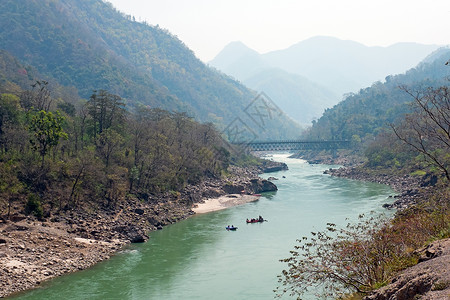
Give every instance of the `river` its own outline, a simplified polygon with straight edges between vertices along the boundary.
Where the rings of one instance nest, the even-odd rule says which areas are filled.
[[[373,211],[382,211],[381,205],[390,201],[387,196],[394,194],[388,186],[333,177],[323,175],[323,171],[332,166],[320,165],[311,165],[301,160],[290,159],[285,155],[274,155],[273,159],[287,163],[290,170],[261,175],[266,178],[272,176],[277,178],[278,191],[264,194],[259,201],[216,212],[198,215],[150,234],[150,239],[148,243],[131,245],[107,261],[98,264],[90,269],[63,276],[42,284],[41,288],[26,292],[11,299],[204,299],[274,299],[273,289],[277,286],[277,277],[286,265],[278,260],[288,257],[295,244],[296,239],[309,234],[312,231],[323,230],[327,222],[346,224],[349,220],[355,220],[359,214]],[[254,224],[246,224],[245,219],[263,215],[267,222]],[[234,225],[238,227],[237,232],[225,231],[226,225]]]

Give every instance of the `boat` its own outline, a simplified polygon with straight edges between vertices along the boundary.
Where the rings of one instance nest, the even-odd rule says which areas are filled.
[[[246,222],[247,224],[252,223],[261,223],[265,221],[260,215],[258,218],[247,219]]]
[[[227,231],[231,231],[229,230],[234,231],[235,231],[239,228],[232,225],[232,226],[227,225],[229,226],[225,227]]]

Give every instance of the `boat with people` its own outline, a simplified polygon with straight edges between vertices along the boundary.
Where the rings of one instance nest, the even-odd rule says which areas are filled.
[[[231,231],[230,230],[232,231],[236,231],[238,228],[233,225],[230,226],[229,224],[227,227],[225,227],[227,231]]]
[[[261,223],[265,221],[268,221],[266,220],[261,216],[260,216],[257,218],[246,219],[246,223],[248,224],[249,223]]]

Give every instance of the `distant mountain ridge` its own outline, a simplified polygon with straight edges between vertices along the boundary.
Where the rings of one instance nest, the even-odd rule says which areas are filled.
[[[206,66],[178,39],[165,30],[134,21],[131,17],[118,12],[110,3],[100,0],[25,0],[19,1],[5,0],[0,2],[0,49],[6,50],[23,63],[35,67],[40,74],[51,77],[63,85],[76,87],[81,97],[88,98],[94,90],[105,89],[124,98],[130,107],[142,104],[165,109],[186,112],[200,121],[212,121],[223,128],[237,117],[258,94],[224,74]],[[298,125],[282,113],[278,119],[271,120],[270,125],[264,131],[256,125],[250,124],[251,129],[262,135],[297,135],[299,130]]]
[[[253,89],[265,92],[290,116],[301,124],[310,124],[313,119],[319,118],[325,109],[331,107],[340,101],[345,93],[355,92],[362,88],[369,86],[375,81],[382,80],[389,75],[401,73],[415,66],[430,53],[439,47],[435,45],[423,45],[412,43],[400,43],[387,47],[369,47],[353,41],[346,41],[330,37],[317,36],[298,43],[286,49],[261,54],[248,47],[241,42],[233,42],[227,45],[209,64],[237,79]]]
[[[301,75],[330,89],[338,95],[350,92],[354,92],[379,80],[383,80],[386,76],[402,73],[415,66],[430,53],[437,49],[439,45],[423,45],[415,43],[399,43],[386,47],[369,47],[353,41],[341,40],[333,37],[317,36],[298,43],[286,49],[260,54],[250,49],[241,43],[237,48],[237,41],[227,45],[209,64],[242,81],[246,79],[239,75],[243,72],[235,62],[241,60],[244,54],[247,58],[251,53],[253,62],[257,60],[262,62],[251,69],[260,70],[270,67],[276,67],[291,73]]]
[[[310,125],[311,121],[321,116],[325,108],[333,106],[336,102],[338,97],[332,92],[323,86],[309,80],[303,76],[290,73],[278,68],[268,68],[261,71],[243,81],[244,84],[258,91],[262,91],[269,95],[276,104],[291,117],[302,125],[306,126]]]

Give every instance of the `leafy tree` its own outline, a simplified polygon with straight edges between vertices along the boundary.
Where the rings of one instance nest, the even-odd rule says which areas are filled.
[[[57,110],[57,113],[47,112],[42,110],[36,113],[32,113],[28,128],[29,132],[31,133],[31,137],[30,142],[34,150],[38,152],[41,157],[41,166],[45,165],[44,164],[44,160],[45,156],[49,151],[53,147],[58,145],[60,138],[68,138],[67,134],[63,130],[62,126],[64,119]]]

